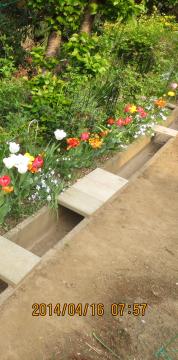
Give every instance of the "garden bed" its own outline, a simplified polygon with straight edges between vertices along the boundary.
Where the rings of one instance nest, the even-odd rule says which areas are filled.
[[[41,257],[52,248],[69,233],[72,235],[75,228],[81,223],[84,218],[70,210],[59,205],[57,217],[46,205],[36,213],[20,223],[9,231],[4,234],[5,237],[33,253]],[[120,176],[130,179],[135,176],[142,166],[166,143],[169,138],[164,135],[156,135],[152,138],[147,136],[143,136],[139,138],[130,145],[128,147],[124,152],[118,152],[112,158],[99,165],[104,169]],[[178,129],[178,109],[177,107],[163,124],[169,127],[169,126],[175,129]],[[8,285],[2,281],[0,281],[0,293],[4,293],[4,298],[12,291],[7,289]],[[83,176],[88,169],[81,171]]]
[[[35,214],[31,216],[3,235],[12,241],[40,256],[42,256],[77,225],[84,219],[79,215],[59,205],[58,216],[53,212],[51,211],[45,206]],[[167,140],[165,136],[157,135],[154,138],[143,136],[134,141],[125,151],[116,153],[111,159],[107,160],[104,164],[100,164],[102,168],[113,173],[129,179],[138,170],[154,155]],[[163,124],[166,126],[178,127],[176,121],[178,118],[178,110],[177,107]],[[81,174],[85,174],[84,170]]]

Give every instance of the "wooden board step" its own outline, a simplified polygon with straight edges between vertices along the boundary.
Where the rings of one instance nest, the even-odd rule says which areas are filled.
[[[156,133],[163,134],[164,134],[171,137],[176,137],[178,133],[178,131],[177,130],[162,126],[158,125],[154,125],[153,128],[153,129]]]
[[[15,286],[16,285],[39,263],[41,259],[37,256],[18,245],[7,239],[1,236],[0,237],[0,279],[11,285]]]
[[[80,179],[68,189],[59,195],[58,200],[59,204],[83,216],[90,216],[120,189],[127,184],[128,180],[113,174],[109,172],[99,168],[98,168],[88,174],[81,179]]]

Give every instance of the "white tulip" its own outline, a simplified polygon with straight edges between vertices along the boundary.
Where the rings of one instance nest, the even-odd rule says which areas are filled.
[[[27,172],[28,168],[26,164],[22,163],[18,165],[17,168],[18,172],[21,174],[25,174]]]
[[[17,157],[16,155],[11,155],[10,157],[6,158],[3,159],[3,162],[5,166],[9,169],[10,169],[14,166],[16,165]]]
[[[29,158],[21,154],[20,154],[16,156],[16,166],[18,167],[20,165],[26,165],[27,166],[29,164],[30,160]]]
[[[54,133],[55,137],[57,140],[61,140],[66,137],[67,134],[66,133],[64,130],[57,129]]]
[[[9,149],[10,153],[14,154],[18,152],[20,149],[20,148],[19,144],[18,144],[14,142],[10,142],[9,145]]]

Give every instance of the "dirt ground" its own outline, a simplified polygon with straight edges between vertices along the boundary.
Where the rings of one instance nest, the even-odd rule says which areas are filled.
[[[59,245],[51,251],[51,256],[46,256],[39,267],[20,285],[16,291],[0,308],[0,360],[112,360],[116,359],[125,360],[142,360],[161,359],[174,360],[178,359],[178,138],[164,148],[154,162],[137,178],[131,181],[121,194],[116,196],[101,209],[83,226],[77,231],[68,244],[61,249]],[[53,314],[44,316],[32,316],[32,303],[61,304],[61,310],[64,310],[63,303],[83,304],[83,312],[86,303],[90,304],[86,316],[74,316]],[[111,314],[111,303],[126,303],[123,315],[115,316]],[[148,303],[144,316],[137,316],[133,314],[133,304]],[[92,315],[92,308],[100,311],[104,306],[104,316]],[[104,304],[97,307],[91,304]]]

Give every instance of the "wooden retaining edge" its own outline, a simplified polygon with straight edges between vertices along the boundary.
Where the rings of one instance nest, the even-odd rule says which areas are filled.
[[[169,109],[174,110],[175,109],[177,105],[169,103],[165,106]]]
[[[25,243],[26,247],[30,252],[32,247],[31,243],[31,239],[35,237],[37,238],[41,238],[43,237],[43,233],[48,234],[48,232],[50,232],[51,227],[56,226],[57,219],[56,218],[55,214],[53,214],[47,206],[43,206],[42,208],[32,215],[30,216],[26,219],[4,234],[3,236],[21,246],[24,246],[24,237],[25,239]]]
[[[178,133],[178,131],[168,127],[158,125],[154,125],[152,128],[155,133],[158,134],[165,135],[171,137],[176,137]]]
[[[40,261],[40,257],[37,256],[25,249],[4,237],[0,236],[0,279],[13,286],[15,286],[21,282],[32,270]]]

